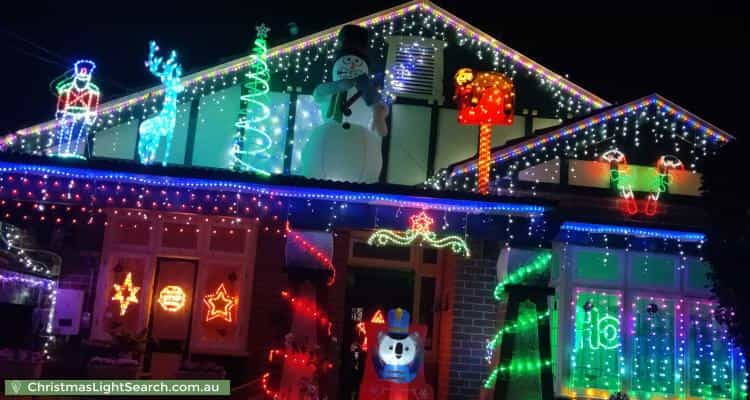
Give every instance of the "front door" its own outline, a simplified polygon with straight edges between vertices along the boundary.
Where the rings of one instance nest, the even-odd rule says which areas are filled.
[[[149,344],[150,370],[153,378],[174,378],[182,360],[189,350],[191,324],[193,309],[194,290],[197,268],[197,261],[179,259],[159,258],[157,262],[156,277],[154,283],[153,297],[151,303],[151,317],[149,325],[150,336],[155,340]]]

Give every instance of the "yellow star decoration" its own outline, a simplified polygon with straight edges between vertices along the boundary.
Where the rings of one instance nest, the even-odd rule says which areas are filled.
[[[124,316],[128,308],[131,303],[137,304],[138,302],[137,294],[141,287],[133,286],[132,281],[132,273],[129,271],[122,285],[115,283],[113,286],[115,293],[111,300],[120,302],[120,315]],[[126,298],[123,293],[127,289],[128,295]]]
[[[231,310],[238,304],[238,298],[229,296],[227,290],[222,282],[213,295],[205,295],[204,302],[209,309],[205,321],[207,322],[217,318],[221,318],[228,322],[232,322]],[[217,306],[218,302],[222,306]]]

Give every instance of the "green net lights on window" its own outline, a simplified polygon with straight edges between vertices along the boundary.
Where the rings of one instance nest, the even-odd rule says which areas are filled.
[[[621,324],[623,312],[622,294],[618,292],[611,292],[577,289],[571,306],[576,312],[572,315],[574,330],[574,345],[571,357],[571,379],[570,386],[577,390],[599,389],[610,390],[619,390],[621,386],[622,376],[624,372],[624,358],[622,349],[621,330]]]
[[[499,301],[503,298],[505,287],[510,284],[518,284],[524,282],[530,275],[537,274],[549,268],[549,265],[552,258],[552,252],[544,252],[536,257],[530,263],[519,268],[505,277],[502,281],[498,283],[494,291],[494,298]]]

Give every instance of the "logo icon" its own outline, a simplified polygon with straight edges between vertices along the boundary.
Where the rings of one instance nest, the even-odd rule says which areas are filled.
[[[11,381],[10,385],[12,390],[13,390],[14,394],[18,394],[20,392],[21,388],[21,382],[19,381]]]

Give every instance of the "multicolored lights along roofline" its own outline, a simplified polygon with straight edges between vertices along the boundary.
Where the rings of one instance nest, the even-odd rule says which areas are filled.
[[[452,212],[495,214],[518,214],[539,215],[545,212],[545,207],[540,205],[520,204],[486,201],[427,197],[416,195],[388,194],[324,188],[312,188],[234,181],[176,177],[68,167],[48,166],[4,162],[0,161],[0,174],[14,173],[51,175],[67,179],[84,179],[166,187],[205,190],[230,191],[253,194],[314,200],[346,202]]]
[[[426,0],[414,0],[407,3],[346,23],[360,25],[366,27],[382,23],[418,10],[427,12],[482,45],[488,45],[513,60],[518,65],[531,73],[537,73],[546,81],[571,94],[595,108],[608,107],[610,103],[566,79],[560,75],[550,70],[443,9]],[[335,39],[341,27],[347,24],[342,24],[268,50],[268,60]],[[186,89],[205,80],[232,73],[249,67],[250,62],[249,57],[243,57],[209,69],[192,74],[184,78],[182,83]],[[164,95],[164,87],[155,87],[102,105],[99,112],[102,116],[113,113],[143,102],[155,96]],[[58,121],[50,121],[4,135],[0,140],[0,150],[13,143],[17,137],[39,134],[57,127]]]
[[[520,143],[514,146],[497,150],[493,155],[491,163],[501,162],[534,150],[555,141],[591,127],[625,115],[651,105],[655,105],[672,116],[686,122],[692,128],[699,130],[708,137],[719,142],[727,142],[734,137],[661,96],[656,94],[633,101],[611,109],[603,113],[598,113],[590,117],[570,125],[565,125],[546,134]],[[462,175],[477,170],[477,160],[470,160],[453,167],[450,176]]]
[[[705,234],[697,232],[691,232],[671,230],[634,227],[576,222],[564,222],[561,228],[564,231],[572,231],[589,233],[594,234],[608,234],[628,236],[674,240],[678,240],[682,242],[703,242],[706,238]]]

